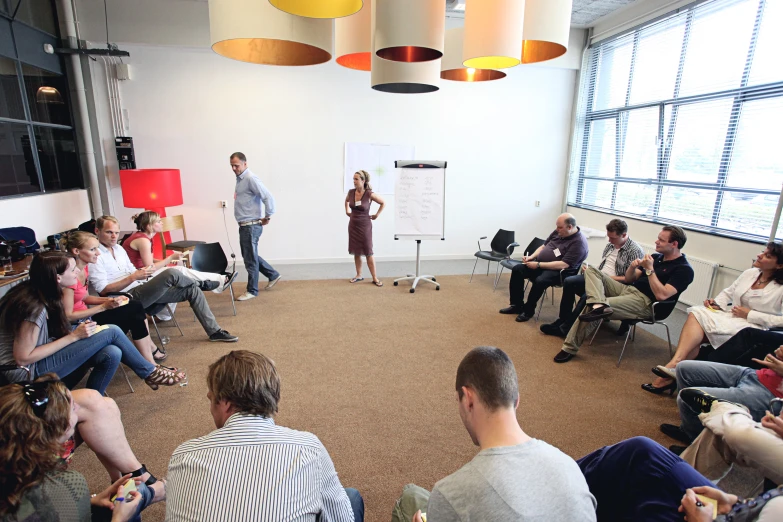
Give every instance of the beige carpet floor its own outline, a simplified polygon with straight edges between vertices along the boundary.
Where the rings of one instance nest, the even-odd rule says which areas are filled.
[[[503,348],[514,361],[519,377],[521,398],[518,417],[524,430],[577,458],[601,446],[642,434],[668,445],[675,442],[658,433],[659,423],[679,421],[674,400],[667,396],[654,396],[641,390],[639,385],[651,379],[650,367],[668,360],[666,341],[640,330],[619,369],[614,366],[622,345],[611,326],[601,329],[593,347],[586,347],[568,364],[555,364],[552,360],[562,341],[539,333],[536,322],[516,323],[514,317],[497,313],[507,304],[506,279],[492,292],[492,277],[477,276],[470,285],[467,276],[440,277],[441,291],[425,285],[411,295],[405,283],[377,288],[367,281],[351,285],[344,281],[285,281],[256,299],[237,304],[238,315],[233,317],[228,295],[207,294],[209,302],[222,327],[241,337],[237,344],[210,344],[186,304],[179,307],[176,315],[186,335],[181,338],[173,327],[164,329],[171,337],[168,363],[188,370],[190,385],[153,391],[131,374],[136,393],[130,393],[121,375],[116,376],[108,390],[122,411],[127,436],[137,456],[159,477],[165,477],[169,456],[181,442],[214,430],[207,403],[205,378],[208,364],[234,348],[261,352],[274,359],[282,379],[282,395],[277,423],[317,434],[330,452],[343,485],[358,488],[365,499],[367,521],[386,521],[404,484],[413,482],[427,488],[471,459],[477,453],[459,419],[454,388],[455,369],[466,352],[479,344]],[[86,475],[93,493],[107,486],[108,477],[88,447],[78,449],[72,468]],[[165,506],[159,503],[144,514],[147,521],[163,520]],[[557,316],[557,308],[547,299],[540,322],[549,322]]]

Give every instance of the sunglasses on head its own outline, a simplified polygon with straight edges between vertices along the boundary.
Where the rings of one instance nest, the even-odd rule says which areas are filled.
[[[24,393],[25,398],[31,406],[34,413],[37,417],[42,418],[47,406],[49,402],[48,391],[49,386],[52,381],[40,382],[28,383],[23,385]]]

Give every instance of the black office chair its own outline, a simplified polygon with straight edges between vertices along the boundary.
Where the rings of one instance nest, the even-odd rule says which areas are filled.
[[[513,248],[511,248],[506,258],[503,259],[499,264],[499,273],[496,275],[495,286],[495,290],[504,269],[512,270],[517,265],[521,264],[521,261],[511,259],[510,257],[513,252]],[[529,244],[525,250],[525,254],[529,255],[533,253],[546,242],[545,240],[535,237]],[[519,243],[514,243],[508,247],[519,247]]]
[[[543,305],[547,298],[547,294],[551,288],[552,290],[551,295],[552,303],[553,307],[555,303],[554,298],[554,288],[562,288],[565,279],[571,276],[579,274],[579,269],[561,269],[559,276],[559,283],[555,284],[550,287],[546,288],[544,294],[540,300],[538,310],[535,319],[536,322],[538,322]]]
[[[664,321],[672,313],[676,306],[678,298],[662,301],[656,301],[651,304],[650,314],[647,319],[627,319],[623,321],[632,327],[628,329],[622,350],[616,366],[619,367],[625,351],[629,338],[633,341],[635,340],[635,333],[637,324],[641,322],[642,324],[654,325],[658,324],[663,325],[666,329],[670,358],[673,356],[669,327]],[[588,345],[592,345],[594,339],[604,319],[601,319]]]
[[[485,235],[478,240],[478,246],[479,250],[474,254],[476,261],[469,282],[471,282],[479,259],[488,260],[487,277],[489,274],[490,263],[493,262],[499,263],[508,257],[507,249],[515,240],[515,235],[514,231],[507,231],[500,228],[490,243],[491,251],[481,250],[481,246],[480,241],[487,238]]]
[[[229,281],[234,281],[236,272],[236,259],[234,254],[232,254],[233,262],[231,273],[227,271],[228,265],[228,261],[222,248],[219,243],[206,243],[196,245],[190,257],[191,268],[196,271],[220,274],[229,277]],[[233,313],[236,317],[236,311],[232,286],[229,283],[230,296],[233,309]]]

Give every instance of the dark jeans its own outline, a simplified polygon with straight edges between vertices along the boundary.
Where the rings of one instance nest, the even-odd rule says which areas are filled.
[[[97,333],[87,338],[76,341],[36,363],[35,368],[36,375],[51,372],[57,373],[62,379],[76,374],[69,379],[64,379],[66,383],[72,386],[85,374],[88,369],[93,368],[85,387],[96,390],[103,394],[120,363],[124,363],[136,373],[142,380],[149,376],[154,370],[155,366],[144,358],[126,336],[117,326],[112,325],[107,329]]]
[[[525,264],[520,264],[513,267],[509,284],[510,302],[511,306],[522,306],[524,314],[530,317],[535,314],[537,303],[547,288],[560,283],[560,272],[556,270],[532,269],[528,268]],[[524,299],[524,293],[525,283],[528,278],[531,282],[531,287],[528,293],[527,303]]]
[[[185,301],[189,302],[193,311],[206,333],[210,335],[218,331],[220,327],[216,321],[200,288],[198,282],[177,270],[167,269],[140,286],[135,287],[128,292],[133,298],[139,300],[144,308],[147,309],[156,304],[174,303]]]
[[[350,501],[352,509],[354,514],[354,518],[355,522],[364,522],[364,502],[358,490],[351,488],[345,488],[346,493]]]
[[[585,477],[591,492],[597,500],[597,521],[613,521],[682,522],[683,516],[678,510],[686,489],[701,486],[717,487],[679,457],[650,439],[643,437],[635,437],[610,446],[603,447],[577,461]]]
[[[141,522],[141,512],[151,504],[154,497],[154,491],[143,483],[139,483],[136,487],[141,496],[140,503],[136,513],[130,520],[130,522]],[[106,508],[91,505],[91,522],[111,522],[112,518],[112,511]]]
[[[753,358],[763,360],[767,354],[774,352],[779,346],[783,345],[783,332],[762,330],[757,328],[748,327],[743,329],[732,337],[718,349],[709,349],[704,358],[708,361],[760,369],[763,367],[754,362]]]
[[[263,226],[259,224],[239,227],[240,245],[241,252],[248,275],[248,279],[247,292],[257,296],[258,288],[259,272],[271,281],[277,278],[280,274],[258,254],[258,243],[263,231]]]
[[[140,301],[132,299],[126,305],[95,314],[92,318],[98,325],[113,324],[117,326],[124,332],[131,331],[133,340],[145,339],[149,334],[145,321],[146,317],[144,307]]]

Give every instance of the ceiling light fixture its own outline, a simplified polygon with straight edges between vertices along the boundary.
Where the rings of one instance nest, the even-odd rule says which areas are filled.
[[[212,48],[216,53],[228,58],[250,63],[285,66],[300,66],[320,64],[331,60],[333,29],[333,21],[295,16],[276,9],[265,0],[209,0],[210,32]]]
[[[283,11],[290,14],[304,17],[317,18],[339,18],[353,15],[362,9],[363,0],[269,0],[270,4]]]
[[[467,0],[465,12],[463,59],[463,66],[481,69],[503,69],[513,67],[520,64],[520,47],[522,40],[525,11],[525,0]]]
[[[569,39],[572,4],[572,0],[526,0],[524,20],[523,41],[521,59],[523,64],[537,63],[559,57],[566,53]]]
[[[335,19],[335,50],[336,62],[340,65],[352,69],[364,71],[371,71],[372,23],[372,0],[365,0],[363,8],[357,13],[347,17]]]
[[[445,51],[442,60],[440,77],[446,80],[468,82],[475,82],[497,80],[507,76],[504,72],[488,69],[467,68],[463,66],[463,48],[464,28],[460,27],[447,30],[445,40]]]
[[[36,95],[36,102],[42,104],[64,104],[61,94],[56,88],[48,86],[42,86],[37,89]]]
[[[373,7],[376,14],[375,22],[374,51],[380,58],[398,62],[425,62],[439,59],[443,55],[445,28],[445,0],[376,0]]]

